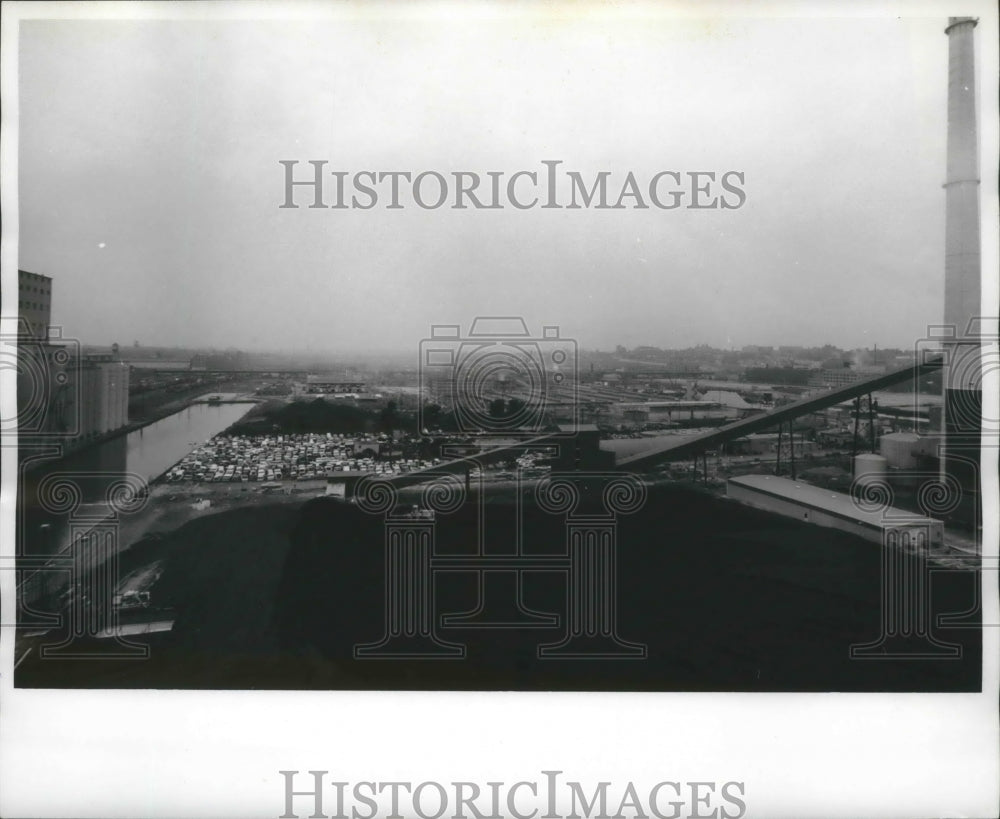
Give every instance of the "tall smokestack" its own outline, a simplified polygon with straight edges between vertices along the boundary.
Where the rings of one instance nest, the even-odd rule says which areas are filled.
[[[945,274],[945,324],[955,335],[945,342],[946,363],[943,375],[945,430],[943,472],[967,488],[974,488],[977,483],[982,410],[980,332],[979,326],[981,277],[979,205],[979,181],[974,44],[974,30],[978,20],[967,17],[951,17],[945,32],[949,39],[948,131],[947,148]]]

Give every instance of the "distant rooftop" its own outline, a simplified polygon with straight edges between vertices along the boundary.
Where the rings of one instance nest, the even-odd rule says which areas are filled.
[[[595,433],[599,432],[599,428],[594,424],[560,424],[558,426],[560,433],[564,434]]]
[[[719,403],[727,407],[735,409],[748,409],[754,407],[741,396],[737,393],[732,391],[716,389],[713,389],[706,392],[704,396],[704,400]]]
[[[673,401],[624,402],[618,404],[622,410],[639,409],[705,409],[716,408],[722,405],[719,402],[703,400],[677,400]]]
[[[31,279],[36,280],[43,280],[49,282],[53,281],[51,277],[41,274],[32,273],[24,270],[18,270],[19,278]]]

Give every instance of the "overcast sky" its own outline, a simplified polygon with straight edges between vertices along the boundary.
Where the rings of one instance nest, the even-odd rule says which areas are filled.
[[[585,347],[794,344],[908,346],[942,316],[947,60],[946,19],[679,20],[665,14],[660,20],[356,21],[22,21],[20,44],[20,268],[53,276],[53,322],[88,343],[213,345],[258,348],[415,350],[433,323],[466,323],[476,315],[524,315],[533,331],[554,323]],[[658,171],[742,171],[747,202],[738,209],[423,210],[411,204],[400,210],[284,209],[284,172],[278,160],[328,160],[328,171],[543,171],[542,160],[563,160],[562,170],[610,171],[613,199],[629,170],[643,183]]]

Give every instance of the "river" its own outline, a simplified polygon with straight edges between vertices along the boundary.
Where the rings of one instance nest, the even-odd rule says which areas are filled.
[[[71,523],[80,524],[98,520],[106,514],[108,493],[125,479],[136,488],[161,475],[198,445],[227,428],[247,413],[254,404],[247,403],[196,404],[131,433],[111,439],[61,459],[40,449],[23,453],[25,457],[38,462],[22,479],[19,487],[18,544],[20,554],[49,556],[65,547]]]

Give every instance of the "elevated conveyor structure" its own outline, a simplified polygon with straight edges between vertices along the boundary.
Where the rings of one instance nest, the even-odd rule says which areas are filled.
[[[736,421],[700,435],[684,436],[665,436],[663,440],[652,443],[649,449],[617,460],[615,468],[624,471],[642,471],[662,461],[686,459],[730,441],[767,430],[805,415],[907,380],[916,380],[930,372],[942,369],[944,356],[931,355],[911,366],[863,380],[850,385],[815,394],[764,413]]]

